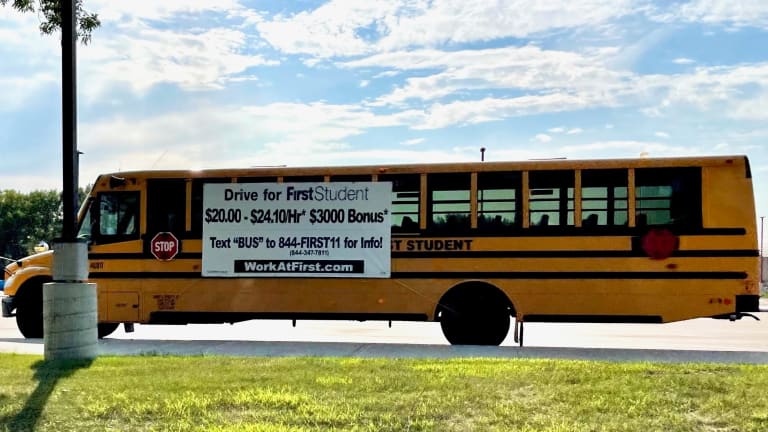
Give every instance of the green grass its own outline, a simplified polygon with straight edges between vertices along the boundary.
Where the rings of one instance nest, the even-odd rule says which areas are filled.
[[[525,359],[458,359],[446,360],[402,359],[177,357],[156,356],[99,358],[92,362],[43,362],[39,356],[0,354],[0,431],[86,431],[90,430],[147,431],[489,431],[768,431],[768,366],[683,364],[621,363]]]

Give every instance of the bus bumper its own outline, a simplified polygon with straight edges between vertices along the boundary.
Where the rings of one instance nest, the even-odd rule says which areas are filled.
[[[1,301],[2,303],[2,317],[12,317],[16,315],[11,312],[15,309],[14,301],[14,297],[3,296]]]
[[[760,312],[760,303],[759,305],[760,295],[736,295],[736,312]]]

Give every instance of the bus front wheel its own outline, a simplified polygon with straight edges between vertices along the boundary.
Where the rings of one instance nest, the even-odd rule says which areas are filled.
[[[443,334],[452,345],[486,345],[497,346],[501,344],[508,334],[510,326],[510,308],[492,295],[473,295],[471,296],[460,296],[443,304],[439,317]]]
[[[101,339],[110,335],[119,327],[119,323],[99,323],[97,327],[98,338]]]
[[[42,299],[35,299],[31,297],[23,297],[23,301],[16,307],[16,321],[18,329],[25,338],[43,338],[43,314]]]

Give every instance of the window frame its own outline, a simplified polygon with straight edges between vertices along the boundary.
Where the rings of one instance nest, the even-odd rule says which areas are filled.
[[[141,191],[104,191],[96,193],[96,198],[91,202],[89,210],[90,221],[90,243],[95,245],[116,243],[121,242],[136,240],[140,238],[142,230],[141,221]],[[130,233],[123,233],[117,232],[117,227],[120,223],[120,216],[116,221],[116,232],[113,234],[108,234],[102,233],[102,206],[103,198],[109,196],[116,196],[129,197],[133,198],[133,206],[134,230]],[[85,216],[83,223],[89,222]],[[118,200],[118,204],[126,201],[124,200]]]

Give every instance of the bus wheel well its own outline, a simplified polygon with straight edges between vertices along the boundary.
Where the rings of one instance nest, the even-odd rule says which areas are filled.
[[[514,306],[506,294],[497,287],[489,283],[483,282],[464,282],[453,287],[446,292],[441,298],[437,306],[435,313],[435,318],[438,322],[442,312],[447,308],[455,304],[459,304],[470,299],[482,299],[497,304],[501,304],[510,311],[510,315],[515,316],[515,311]]]

